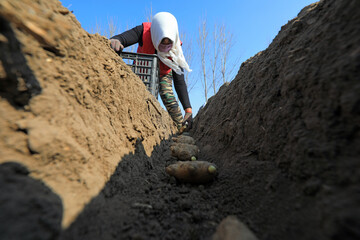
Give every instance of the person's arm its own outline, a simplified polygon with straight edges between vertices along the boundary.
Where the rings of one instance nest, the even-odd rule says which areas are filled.
[[[142,24],[133,28],[118,35],[116,35],[110,38],[111,39],[116,39],[120,41],[120,42],[123,46],[125,48],[134,44],[139,43],[140,46],[143,46],[142,45],[143,25]]]
[[[184,109],[184,110],[190,108],[191,108],[190,100],[189,99],[188,92],[184,77],[184,74],[178,75],[174,70],[173,72],[174,86],[180,101]]]
[[[173,71],[174,86],[180,101],[184,109],[185,113],[185,115],[182,124],[185,128],[181,131],[189,131],[192,127],[192,121],[193,123],[192,114],[192,109],[189,98],[187,88],[184,77],[184,74],[179,75]]]

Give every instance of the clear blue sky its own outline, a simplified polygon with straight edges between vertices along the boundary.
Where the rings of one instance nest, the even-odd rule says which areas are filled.
[[[60,0],[64,6],[72,10],[84,29],[92,33],[98,24],[102,28],[106,28],[110,18],[115,20],[117,25],[120,29],[119,33],[128,28],[131,28],[146,21],[151,9],[154,15],[158,12],[165,11],[170,12],[177,18],[180,32],[184,32],[193,38],[193,45],[196,51],[197,45],[196,41],[201,18],[206,17],[209,28],[213,27],[215,23],[224,23],[233,35],[234,46],[232,47],[231,56],[233,60],[237,59],[237,65],[234,70],[236,74],[242,62],[259,52],[267,48],[282,26],[292,19],[297,16],[301,9],[308,5],[318,1],[312,0],[235,0],[209,1],[197,0],[169,1],[159,0],[151,2],[142,0],[132,1],[114,1],[104,0],[100,1],[90,0]],[[193,79],[198,78],[197,84],[190,90],[190,98],[193,109],[195,115],[200,107],[204,104],[204,91],[201,82],[199,70],[199,57],[193,56],[195,58],[190,67],[194,70],[191,74]]]

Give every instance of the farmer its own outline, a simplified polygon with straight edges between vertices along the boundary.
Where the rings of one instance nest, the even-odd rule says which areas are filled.
[[[188,131],[192,126],[192,110],[184,77],[183,69],[191,71],[184,57],[179,36],[177,20],[173,15],[167,12],[161,12],[154,15],[152,22],[145,22],[140,25],[133,28],[118,35],[111,37],[111,47],[117,52],[121,52],[126,47],[138,43],[137,53],[156,54],[160,60],[160,73],[159,90],[161,98],[167,110],[179,129],[186,124]],[[180,108],[173,92],[172,81],[174,81],[175,88],[180,101],[185,111],[185,116],[183,117]]]

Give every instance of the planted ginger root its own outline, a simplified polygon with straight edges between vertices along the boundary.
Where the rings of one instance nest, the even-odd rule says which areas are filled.
[[[170,147],[172,156],[176,157],[180,160],[186,161],[191,160],[191,159],[193,156],[197,158],[198,157],[199,149],[196,145],[187,144],[183,143],[175,143]]]
[[[175,177],[177,179],[182,182],[201,184],[207,183],[214,179],[217,174],[217,169],[215,165],[211,163],[204,161],[180,161],[170,165],[165,169],[168,174]]]

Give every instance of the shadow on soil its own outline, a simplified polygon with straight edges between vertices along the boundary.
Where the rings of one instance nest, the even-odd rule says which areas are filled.
[[[228,156],[226,160],[219,158],[221,153],[199,156],[199,160],[207,160],[218,165],[219,175],[215,181],[206,185],[181,184],[166,174],[163,168],[176,161],[170,154],[170,141],[164,141],[154,148],[152,155],[148,157],[140,140],[136,145],[136,151],[125,156],[120,162],[114,173],[101,192],[89,202],[74,222],[66,229],[61,230],[61,223],[63,208],[60,198],[41,182],[28,176],[28,170],[18,163],[10,162],[0,165],[0,201],[1,205],[0,226],[0,239],[177,239],[211,239],[220,221],[229,215],[235,215],[251,229],[259,239],[357,239],[359,218],[356,211],[358,193],[356,189],[344,189],[340,191],[321,190],[316,183],[295,182],[290,179],[271,161],[260,161],[256,153]]]
[[[0,32],[6,37],[6,41],[0,41],[0,65],[2,62],[2,67],[6,73],[6,76],[0,76],[0,96],[8,100],[8,102],[16,108],[21,108],[27,105],[32,96],[39,94],[42,90],[38,81],[32,71],[27,64],[27,61],[21,48],[20,43],[11,28],[8,21],[0,16]]]
[[[7,162],[0,165],[0,224],[0,239],[37,239],[41,240],[50,239],[56,239],[61,231],[61,223],[63,211],[62,199],[41,181],[28,176],[29,172],[27,168],[21,164],[14,162]]]
[[[351,209],[351,205],[356,206],[354,195],[356,190],[346,189],[333,192],[320,189],[317,183],[301,181],[293,181],[271,161],[260,161],[257,153],[245,154],[241,153],[224,158],[225,153],[201,153],[198,160],[205,160],[217,164],[219,172],[218,178],[213,182],[206,185],[181,184],[167,175],[164,170],[166,166],[176,161],[170,154],[170,141],[164,141],[159,145],[155,147],[151,157],[146,156],[142,142],[137,142],[135,153],[126,155],[119,164],[116,170],[101,192],[88,204],[72,225],[61,233],[60,239],[211,239],[219,223],[226,217],[230,215],[235,215],[252,230],[259,239],[354,239],[358,234],[356,228],[359,221],[356,213],[347,211]]]
[[[165,172],[165,167],[176,160],[170,156],[170,141],[164,141],[154,148],[151,157],[147,156],[141,142],[137,142],[135,153],[127,155],[122,159],[113,175],[102,191],[89,203],[71,226],[62,233],[61,239],[200,239],[211,236],[216,227],[218,220],[214,213],[218,207],[214,207],[215,202],[211,201],[208,192],[209,186],[186,185],[177,183],[175,179],[168,176]]]

